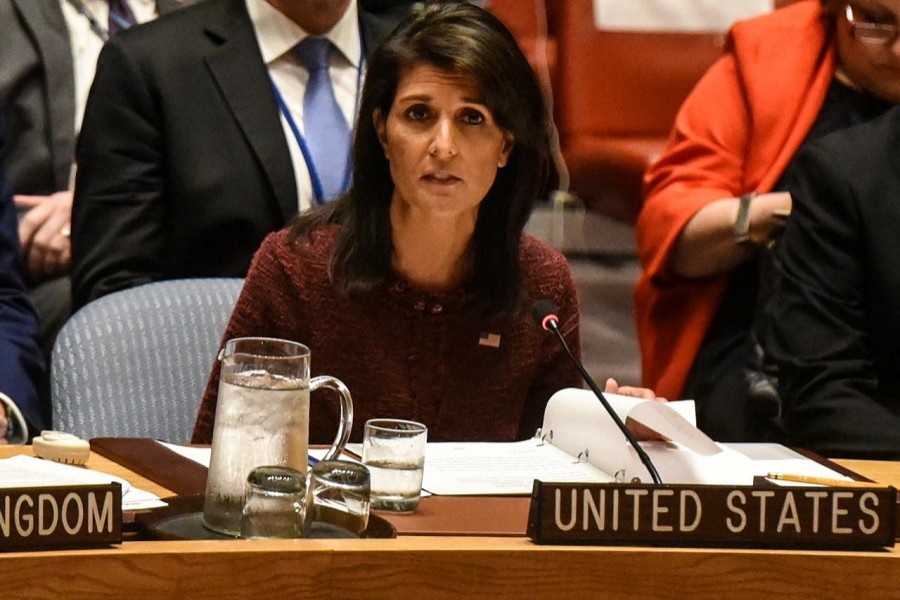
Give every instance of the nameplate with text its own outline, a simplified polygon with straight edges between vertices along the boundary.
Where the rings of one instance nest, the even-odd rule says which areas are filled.
[[[807,548],[873,549],[894,546],[896,489],[892,487],[846,488],[795,486],[749,487],[745,486],[559,483],[534,481],[527,536],[539,544],[564,544]]]
[[[122,543],[122,492],[120,483],[97,485],[61,486],[0,489],[0,551],[38,550],[98,546]]]

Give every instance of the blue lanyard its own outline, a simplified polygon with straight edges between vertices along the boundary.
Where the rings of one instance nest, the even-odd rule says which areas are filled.
[[[308,169],[312,185],[314,203],[320,205],[324,203],[322,184],[307,144],[277,86],[270,76],[270,80],[277,104],[298,144]],[[365,49],[361,43],[361,52],[356,95],[352,119],[354,122],[359,109],[365,59]],[[343,193],[348,189],[351,177],[352,142],[345,162],[344,173],[344,179],[341,189]],[[351,123],[350,131],[354,131]]]

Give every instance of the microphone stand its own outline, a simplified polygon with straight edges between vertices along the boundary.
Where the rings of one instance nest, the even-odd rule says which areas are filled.
[[[637,453],[642,463],[647,469],[652,479],[655,484],[662,484],[661,478],[649,457],[631,432],[619,417],[591,377],[572,353],[560,331],[555,319],[546,319],[546,327],[556,335],[562,346],[578,370],[584,380],[597,397]]]

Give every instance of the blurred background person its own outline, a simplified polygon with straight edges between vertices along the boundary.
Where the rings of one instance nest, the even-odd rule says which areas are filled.
[[[44,365],[37,341],[38,327],[36,313],[30,300],[24,277],[24,268],[19,249],[16,212],[10,187],[3,172],[2,165],[7,157],[7,147],[4,140],[3,119],[0,115],[0,445],[14,439],[23,443],[50,425],[50,404],[38,399],[37,388],[43,374]]]
[[[363,93],[354,151],[352,188],[339,201],[298,217],[291,227],[268,236],[257,255],[223,338],[266,336],[297,340],[311,347],[314,374],[329,372],[346,383],[354,397],[353,439],[359,440],[365,420],[388,415],[421,421],[429,427],[429,440],[515,440],[532,436],[541,423],[546,400],[561,387],[580,387],[580,376],[557,341],[534,323],[528,309],[535,299],[546,298],[557,304],[561,330],[576,355],[580,352],[577,294],[564,256],[522,232],[535,201],[545,196],[553,179],[549,116],[538,82],[512,36],[496,18],[474,5],[460,4],[418,10],[372,56]],[[211,443],[219,380],[218,364],[213,370],[195,425],[194,443]],[[320,406],[311,414],[310,441],[323,442],[331,434],[338,415]],[[653,396],[648,390],[621,388],[610,380],[608,390]]]
[[[39,318],[41,348],[48,364],[57,333],[69,316],[71,309],[70,261],[71,257],[70,226],[74,172],[75,144],[99,53],[107,38],[134,24],[145,22],[194,0],[0,0],[0,100],[7,127],[7,174],[10,179],[19,216],[18,232],[26,267],[26,277]],[[41,394],[49,396],[45,381]]]
[[[766,353],[776,363],[789,443],[818,451],[822,456],[900,460],[900,376],[896,365],[897,349],[900,345],[900,271],[898,231],[900,227],[900,107],[894,107],[882,118],[826,136],[804,148],[797,158],[797,172],[792,181],[794,209],[776,253],[778,274],[770,308]],[[898,26],[885,22],[880,34],[896,42]]]
[[[73,300],[75,308],[111,292],[156,280],[188,277],[245,276],[252,257],[265,235],[284,226],[300,210],[329,201],[349,184],[349,148],[367,56],[410,7],[399,2],[376,2],[372,11],[356,0],[208,0],[110,41],[102,50],[77,149],[79,165],[72,222]]]
[[[771,14],[736,24],[729,33],[724,54],[696,86],[679,111],[667,149],[646,173],[646,199],[637,223],[639,255],[644,271],[636,289],[635,304],[644,382],[663,396],[695,398],[698,410],[698,425],[713,437],[723,441],[777,439],[778,398],[774,373],[764,371],[760,338],[764,328],[754,326],[756,315],[770,295],[764,285],[767,260],[759,261],[776,238],[792,206],[791,175],[798,150],[821,136],[877,117],[900,100],[900,56],[896,39],[879,31],[892,31],[900,17],[900,0],[800,0]]]

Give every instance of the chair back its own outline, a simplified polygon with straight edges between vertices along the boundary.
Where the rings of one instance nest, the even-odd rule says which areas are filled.
[[[61,331],[54,346],[51,363],[51,395],[54,428],[88,439],[95,437],[148,437],[179,443],[189,442],[199,405],[224,331],[243,284],[241,278],[209,278],[156,282],[111,294],[88,304],[71,317]]]
[[[570,191],[581,198],[588,210],[630,223],[634,222],[643,201],[642,176],[647,167],[662,151],[680,105],[702,75],[722,53],[725,36],[720,33],[624,31],[600,29],[595,25],[593,0],[567,0],[558,5],[557,62],[554,111],[563,155],[570,174]]]
[[[484,6],[498,18],[512,33],[542,84],[551,85],[555,78],[556,64],[556,41],[554,33],[549,30],[552,6],[549,0],[486,0]]]
[[[561,30],[558,41],[558,60],[560,67],[556,100],[557,120],[562,136],[581,135],[667,136],[679,106],[702,75],[721,54],[725,37],[723,33],[623,31],[598,29],[595,24],[593,0],[569,0],[560,8]]]

